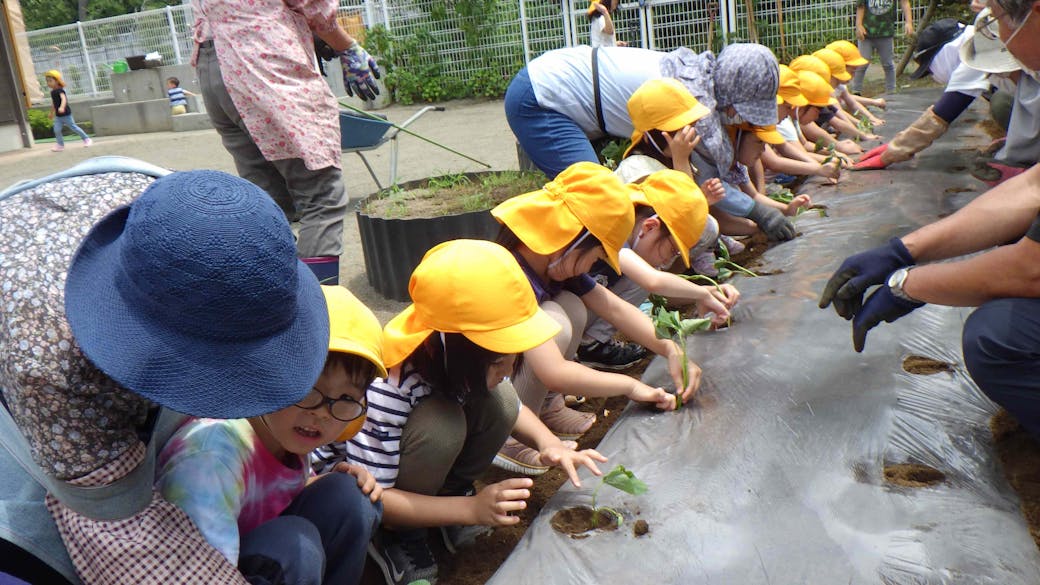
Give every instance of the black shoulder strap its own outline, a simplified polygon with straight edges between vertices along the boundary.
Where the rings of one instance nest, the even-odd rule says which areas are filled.
[[[606,128],[601,100],[599,75],[598,60],[598,53],[599,47],[592,49],[592,74],[593,90],[597,122],[599,128],[604,135],[608,135]]]

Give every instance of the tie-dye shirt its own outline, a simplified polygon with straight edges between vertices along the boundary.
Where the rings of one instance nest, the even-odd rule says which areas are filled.
[[[289,467],[275,457],[263,444],[247,420],[191,419],[180,427],[161,452],[158,461],[157,488],[165,499],[181,508],[195,523],[206,540],[233,564],[238,562],[240,537],[267,521],[277,517],[305,487],[309,473],[301,458],[297,466]]]

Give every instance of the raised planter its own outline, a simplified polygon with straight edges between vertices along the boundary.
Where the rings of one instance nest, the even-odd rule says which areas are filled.
[[[388,298],[400,301],[408,301],[408,283],[412,272],[430,248],[443,242],[461,238],[494,240],[499,231],[499,223],[490,215],[490,208],[509,197],[537,189],[545,180],[543,176],[527,174],[523,182],[518,181],[516,189],[503,196],[503,187],[499,186],[497,193],[481,200],[481,209],[416,218],[415,205],[410,205],[406,195],[417,190],[430,190],[431,186],[463,177],[470,182],[486,181],[491,175],[517,176],[517,171],[488,171],[418,180],[400,184],[394,189],[385,189],[361,201],[356,212],[368,282],[378,292]],[[381,211],[371,209],[378,200],[393,201],[396,196],[399,203]],[[433,189],[432,196],[450,199],[454,196],[448,188],[442,192]]]

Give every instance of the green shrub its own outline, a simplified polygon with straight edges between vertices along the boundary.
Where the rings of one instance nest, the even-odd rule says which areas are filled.
[[[33,137],[35,140],[54,138],[53,125],[53,121],[45,110],[31,109],[28,112],[28,121],[30,125]],[[91,121],[77,121],[77,125],[88,134],[93,134],[93,125]],[[63,129],[63,136],[75,135],[67,125]]]

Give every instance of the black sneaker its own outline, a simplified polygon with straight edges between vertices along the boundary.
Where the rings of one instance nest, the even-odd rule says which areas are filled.
[[[647,349],[635,343],[623,343],[613,339],[605,343],[596,341],[586,344],[580,344],[577,353],[577,360],[583,364],[597,369],[612,370],[623,370],[633,366],[647,355]]]
[[[369,543],[368,553],[382,571],[387,585],[407,585],[424,579],[431,585],[435,585],[437,580],[438,566],[427,542],[427,531],[423,529],[415,530],[397,531],[381,530],[373,541]]]

